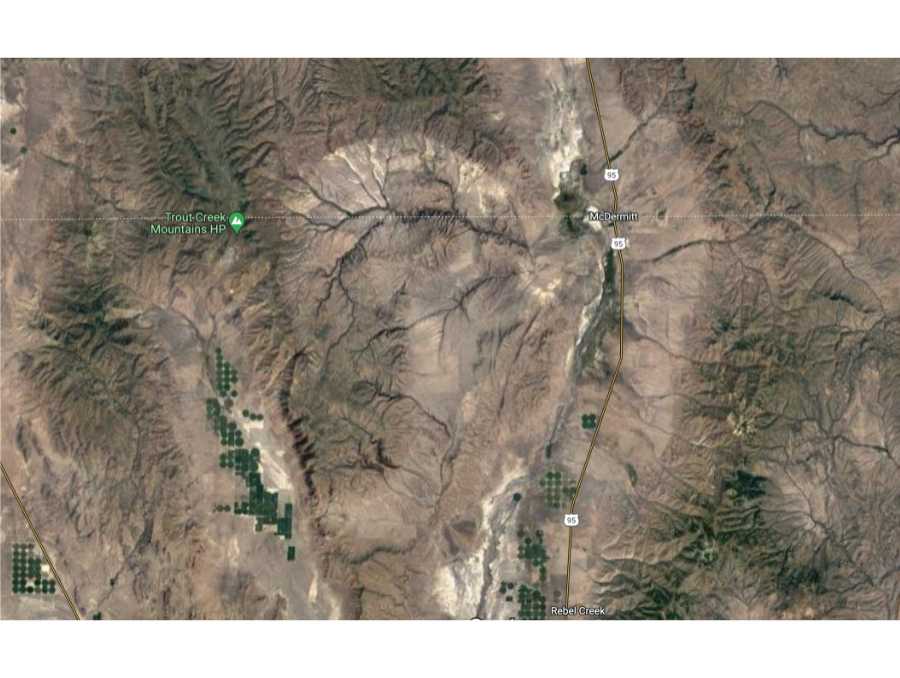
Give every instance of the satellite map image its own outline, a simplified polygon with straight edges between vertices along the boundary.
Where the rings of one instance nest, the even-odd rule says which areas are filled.
[[[0,370],[0,588],[2,619],[748,620],[900,619],[900,59],[141,59],[3,59],[0,63]]]

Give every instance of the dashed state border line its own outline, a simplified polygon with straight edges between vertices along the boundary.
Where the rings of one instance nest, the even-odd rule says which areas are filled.
[[[301,221],[313,224],[332,221],[341,222],[352,220],[368,220],[372,221],[392,219],[406,221],[438,220],[443,221],[456,219],[511,220],[526,220],[530,219],[555,220],[560,218],[560,214],[546,215],[524,215],[510,214],[488,215],[459,214],[407,215],[389,213],[379,214],[368,213],[333,216],[312,216],[296,214],[274,215],[246,215],[247,222],[256,221]],[[879,219],[900,218],[900,213],[886,212],[836,212],[832,213],[794,212],[761,212],[757,213],[733,213],[709,214],[703,213],[679,215],[656,214],[643,217],[648,221],[661,222],[670,221],[779,218],[786,219],[810,218]],[[100,222],[120,222],[165,221],[165,215],[157,216],[128,216],[112,217],[108,216],[88,217],[0,217],[0,223],[10,223],[75,222],[79,223]],[[375,207],[374,210],[389,209],[382,207]]]
[[[370,214],[346,214],[331,216],[313,216],[298,214],[268,215],[246,215],[246,221],[301,221],[315,225],[330,221],[341,223],[352,220],[380,220],[393,219],[405,221],[468,219],[482,219],[494,221],[504,219],[520,220],[529,219],[556,220],[560,215],[526,215],[510,214],[488,215],[454,214],[417,215]],[[658,212],[646,219],[658,222],[670,221],[780,218],[785,219],[812,218],[877,219],[900,218],[900,212],[801,212],[705,213],[673,215]],[[619,356],[577,484],[570,506],[570,514],[574,512],[610,400],[621,370],[624,356],[624,296],[625,292],[624,259],[620,249],[617,253],[620,275],[619,316]],[[0,223],[60,223],[135,222],[164,221],[165,215],[152,216],[38,217],[5,217],[0,214]],[[41,539],[4,466],[0,463],[4,478],[67,603],[75,619],[81,618],[76,606],[65,587]],[[589,58],[585,61],[595,112],[600,131],[607,170],[612,167],[595,84]],[[568,539],[565,594],[565,606],[569,607],[571,575],[571,563],[574,527],[568,527]],[[619,197],[615,182],[610,182],[613,198],[613,212],[619,210]],[[615,237],[619,236],[618,223],[612,222]],[[388,208],[376,205],[375,210]]]

